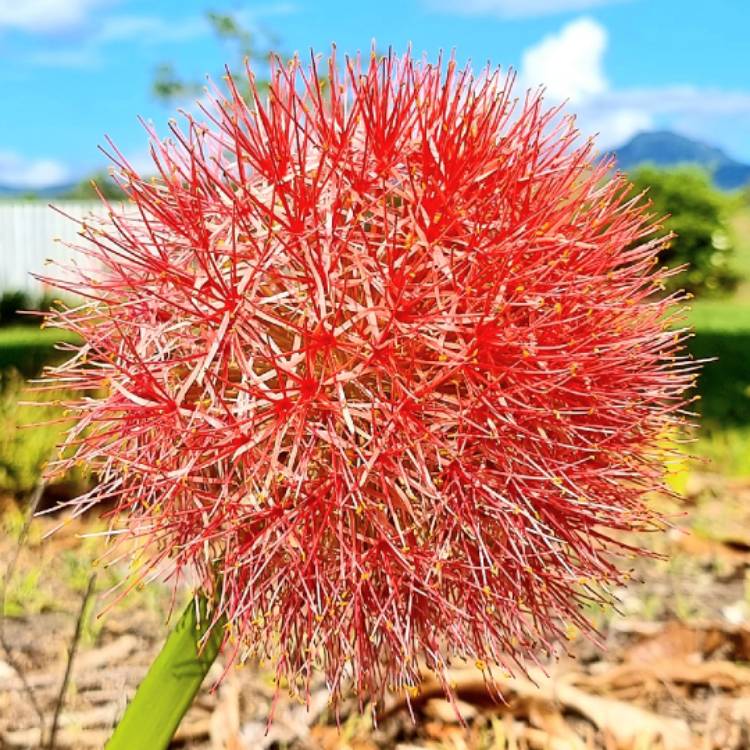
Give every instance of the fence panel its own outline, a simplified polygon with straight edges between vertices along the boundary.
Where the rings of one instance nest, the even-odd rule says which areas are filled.
[[[81,241],[78,235],[79,225],[44,203],[31,201],[0,202],[0,290],[19,289],[35,292],[40,291],[40,284],[29,274],[44,272],[46,259],[65,261],[73,257],[74,253],[64,243]],[[102,215],[104,210],[101,204],[95,201],[57,201],[56,205],[67,214],[79,220],[91,214]]]

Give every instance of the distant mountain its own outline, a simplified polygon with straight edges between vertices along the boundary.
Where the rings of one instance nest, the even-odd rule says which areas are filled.
[[[5,185],[0,185],[0,198],[20,198],[28,196],[32,196],[43,199],[52,199],[57,198],[73,189],[77,183],[67,183],[64,184],[41,188],[34,189],[26,187],[21,187]]]
[[[734,160],[718,148],[669,131],[653,131],[638,134],[625,144],[613,152],[621,169],[627,170],[646,162],[662,166],[671,166],[688,163],[700,165],[712,173],[715,184],[724,189],[734,189],[750,183],[750,165]]]
[[[670,131],[652,131],[639,133],[621,147],[613,150],[619,169],[628,170],[644,163],[651,163],[661,166],[672,166],[680,164],[698,164],[709,171],[718,187],[729,190],[738,188],[750,183],[750,165],[737,161],[718,148]],[[41,199],[55,199],[73,189],[77,183],[70,183],[32,190],[28,188],[0,185],[0,198],[19,198],[32,194]]]

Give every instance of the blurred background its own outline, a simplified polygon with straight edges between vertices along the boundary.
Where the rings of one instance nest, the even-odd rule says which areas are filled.
[[[224,65],[237,72],[247,56],[262,78],[268,54],[326,53],[334,42],[342,53],[411,49],[434,60],[441,51],[479,69],[487,62],[518,71],[518,91],[545,84],[549,104],[567,101],[584,135],[596,134],[600,153],[613,154],[639,190],[648,189],[656,214],[671,214],[665,228],[679,234],[662,262],[689,266],[673,283],[695,295],[686,314],[696,333],[688,345],[697,358],[709,358],[697,388],[701,428],[693,441],[671,436],[682,457],[664,468],[680,502],[659,500],[673,516],[674,528],[665,536],[644,541],[658,556],[640,561],[631,585],[618,592],[620,607],[593,612],[605,651],[573,631],[567,644],[554,644],[560,660],[534,681],[499,677],[506,703],[493,703],[477,671],[457,667],[456,678],[465,726],[457,721],[453,708],[428,688],[414,700],[414,723],[403,698],[395,696],[377,730],[351,706],[344,708],[338,729],[326,706],[324,685],[312,693],[310,711],[281,698],[272,730],[264,731],[274,687],[262,668],[231,672],[218,691],[205,690],[181,727],[174,746],[213,748],[537,748],[541,750],[750,748],[750,535],[750,64],[748,0],[383,0],[373,3],[288,1],[0,0],[0,487],[0,570],[4,570],[0,632],[0,748],[101,747],[164,636],[171,594],[158,583],[116,602],[117,590],[127,588],[130,570],[115,565],[93,576],[105,526],[95,516],[69,523],[51,539],[45,533],[66,520],[64,512],[29,520],[31,507],[49,508],[74,496],[92,481],[83,468],[50,486],[40,486],[40,474],[67,423],[58,393],[29,393],[27,383],[60,357],[61,332],[38,329],[38,318],[18,311],[47,310],[55,297],[30,274],[43,272],[46,258],[64,258],[70,251],[54,238],[75,242],[77,225],[49,208],[50,202],[75,218],[99,210],[91,180],[114,201],[121,197],[98,145],[110,139],[135,167],[149,173],[147,139],[138,115],[162,133],[180,108],[194,111],[209,78],[220,83]]]

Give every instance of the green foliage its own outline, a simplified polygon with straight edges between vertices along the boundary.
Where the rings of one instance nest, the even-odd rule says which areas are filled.
[[[702,427],[698,434],[697,442],[693,445],[689,446],[692,452],[709,463],[697,468],[730,476],[739,476],[746,477],[750,476],[750,424],[719,429],[713,429],[709,426]]]
[[[30,325],[38,328],[40,320],[38,315],[27,314],[31,311],[42,312],[49,311],[53,303],[52,296],[46,292],[39,296],[35,296],[24,290],[5,290],[0,295],[0,328],[13,325]]]
[[[630,176],[638,193],[647,189],[647,200],[651,201],[653,213],[659,218],[670,215],[664,224],[664,230],[677,235],[660,259],[670,267],[688,265],[687,270],[670,280],[671,289],[684,288],[697,295],[714,295],[727,292],[737,286],[738,276],[731,264],[733,247],[726,220],[730,204],[730,198],[713,187],[709,175],[699,168],[686,166],[668,170],[646,165],[636,169]]]
[[[33,306],[30,295],[26,291],[20,290],[6,290],[0,296],[0,326],[6,326],[17,323],[22,323],[30,319],[30,316],[24,316],[19,311],[28,310]]]
[[[152,85],[152,91],[156,98],[163,101],[168,102],[175,100],[188,98],[190,96],[196,96],[200,91],[200,86],[195,83],[187,82],[179,76],[173,64],[169,63],[161,63],[155,68]]]
[[[191,704],[219,651],[223,633],[221,623],[217,624],[202,644],[210,620],[205,599],[200,599],[198,607],[191,600],[144,679],[107,745],[105,750],[131,750],[135,748],[148,748],[152,750],[161,750],[167,748],[173,735]]]
[[[750,369],[748,355],[750,351],[750,301],[738,301],[698,300],[687,315],[688,321],[695,329],[695,336],[689,342],[690,352],[698,359],[712,359],[704,364],[698,383],[698,394],[701,398],[694,406],[701,415],[697,441],[689,450],[709,462],[698,468],[733,475],[750,476]]]
[[[19,495],[28,493],[37,485],[44,465],[49,460],[70,422],[61,421],[63,410],[59,403],[66,394],[60,391],[43,392],[29,390],[22,378],[39,375],[44,366],[61,360],[68,356],[66,352],[56,349],[56,345],[62,341],[72,342],[76,339],[70,333],[54,329],[41,329],[28,325],[17,325],[0,329],[0,490]],[[63,477],[63,481],[79,485],[83,482],[83,475]]]
[[[748,354],[750,350],[750,331],[712,331],[698,332],[689,343],[689,348],[695,359],[714,359],[705,364],[699,377],[698,394],[701,398],[696,407],[702,416],[701,422],[703,430],[718,430],[740,425],[750,425],[750,367],[748,367]]]
[[[40,374],[44,366],[57,363],[65,359],[70,353],[57,348],[58,343],[67,342],[71,343],[78,340],[71,332],[51,328],[45,329],[27,325],[16,325],[0,329],[0,372],[13,368],[26,377],[34,377]]]
[[[267,60],[271,52],[271,46],[277,42],[273,35],[256,28],[249,29],[238,16],[229,13],[208,11],[206,18],[215,37],[229,46],[229,57],[236,59],[235,64],[230,66],[230,71],[235,78],[238,86],[242,86],[243,76],[239,74],[244,67],[244,61],[263,63]],[[163,102],[186,99],[198,95],[203,88],[203,84],[197,81],[183,79],[171,62],[159,64],[155,70],[152,86],[152,93]],[[261,90],[267,86],[267,80],[256,80],[256,84]]]
[[[750,301],[746,302],[712,300],[699,300],[692,303],[687,314],[687,321],[696,331],[700,335],[711,333],[725,333],[729,334],[742,333],[750,333]],[[750,371],[750,364],[747,369]]]
[[[3,610],[0,616],[10,618],[20,618],[38,614],[41,612],[55,610],[56,599],[42,588],[41,584],[45,572],[40,568],[27,572],[13,580],[6,591],[3,601]]]
[[[737,297],[750,303],[750,205],[746,206],[737,201],[738,205],[732,213],[730,220],[731,233],[734,246],[734,252],[733,265],[737,270],[742,280],[739,287]]]
[[[70,420],[65,420],[61,400],[69,395],[62,391],[32,391],[17,374],[10,372],[2,376],[0,395],[0,491],[21,495],[31,492],[38,483],[45,465],[56,453],[56,447],[62,440],[65,432],[71,425]],[[82,487],[86,479],[82,471],[60,479],[78,488]]]
[[[121,189],[108,172],[104,170],[99,170],[89,177],[81,181],[70,190],[60,196],[61,199],[72,200],[99,200],[99,192],[106,198],[110,200],[119,201],[125,200],[126,196]]]
[[[750,303],[701,300],[694,304],[688,314],[688,322],[695,328],[695,334],[688,344],[691,353],[696,359],[711,360],[704,364],[699,378],[698,391],[700,398],[697,407],[702,417],[702,431],[708,432],[745,426],[750,428],[750,316]]]

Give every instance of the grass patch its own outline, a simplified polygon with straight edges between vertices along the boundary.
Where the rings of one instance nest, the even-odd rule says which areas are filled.
[[[750,303],[733,300],[701,300],[694,303],[688,313],[688,322],[696,331],[688,346],[695,359],[711,359],[704,366],[699,378],[698,388],[700,399],[698,406],[702,416],[703,429],[712,432],[746,426],[750,429]]]
[[[69,332],[58,329],[41,329],[27,324],[0,328],[0,490],[18,496],[31,492],[39,481],[45,464],[55,453],[55,449],[70,425],[70,421],[59,421],[63,415],[63,407],[59,404],[71,395],[63,391],[34,392],[25,383],[23,379],[38,376],[45,366],[61,362],[69,353],[56,347],[62,343],[77,343],[77,337]],[[63,478],[63,482],[82,487],[83,478],[81,474]]]
[[[60,403],[71,395],[63,390],[36,392],[28,388],[20,376],[12,373],[2,376],[2,389],[0,393],[0,490],[19,496],[31,492],[37,484],[47,462],[56,455],[56,447],[62,440],[65,432],[71,425],[71,420],[62,420],[64,407]],[[84,486],[85,477],[81,470],[59,480],[79,489]]]
[[[735,294],[735,298],[750,302],[750,206],[742,206],[732,213],[729,223],[731,235],[734,246],[734,252],[732,262],[732,267],[743,279]]]
[[[32,326],[19,325],[0,328],[0,370],[14,368],[25,377],[36,377],[46,365],[57,363],[65,359],[68,353],[56,347],[61,343],[77,343],[80,339],[70,332],[58,329],[40,329]]]
[[[732,334],[745,332],[750,333],[750,299],[746,302],[733,300],[700,300],[691,304],[691,308],[687,314],[687,321],[695,330],[697,335],[708,333],[723,333]]]
[[[689,349],[696,359],[716,359],[704,365],[698,381],[698,390],[700,397],[698,408],[702,416],[704,426],[713,430],[741,426],[750,426],[750,331],[723,332],[700,330],[689,343]]]
[[[701,426],[691,450],[708,463],[697,467],[733,476],[750,476],[750,208],[742,207],[733,214],[730,223],[735,249],[733,266],[744,278],[733,296],[721,299],[696,300],[687,314],[687,322],[695,328],[695,335],[688,344],[693,356],[700,359],[717,358],[705,365],[699,379],[698,391],[702,399],[696,404],[701,414]]]
[[[44,612],[70,612],[77,608],[93,571],[98,571],[95,591],[98,595],[97,609],[102,608],[118,595],[120,586],[125,587],[135,583],[136,567],[120,561],[110,563],[105,554],[111,549],[110,540],[100,534],[108,528],[106,522],[95,518],[73,519],[67,515],[37,517],[31,520],[25,544],[20,548],[16,567],[5,591],[4,611],[0,612],[0,616],[25,619]],[[137,586],[120,602],[114,605],[114,611],[125,614],[126,618],[149,616],[158,623],[162,623],[171,601],[171,588],[159,580],[145,587]],[[26,520],[26,514],[22,507],[11,503],[0,512],[0,567],[15,556],[20,532]],[[81,641],[88,645],[97,641],[104,619],[86,617]],[[62,521],[63,525],[51,538],[46,535]]]
[[[689,447],[700,459],[704,459],[707,463],[703,466],[699,464],[697,468],[703,468],[726,476],[741,477],[750,476],[750,425],[718,429],[707,426],[699,431],[697,441]]]
[[[17,325],[0,328],[0,348],[16,346],[30,346],[43,345],[51,347],[60,342],[67,342],[74,343],[80,341],[76,334],[62,329],[48,328],[43,329],[26,325]]]

